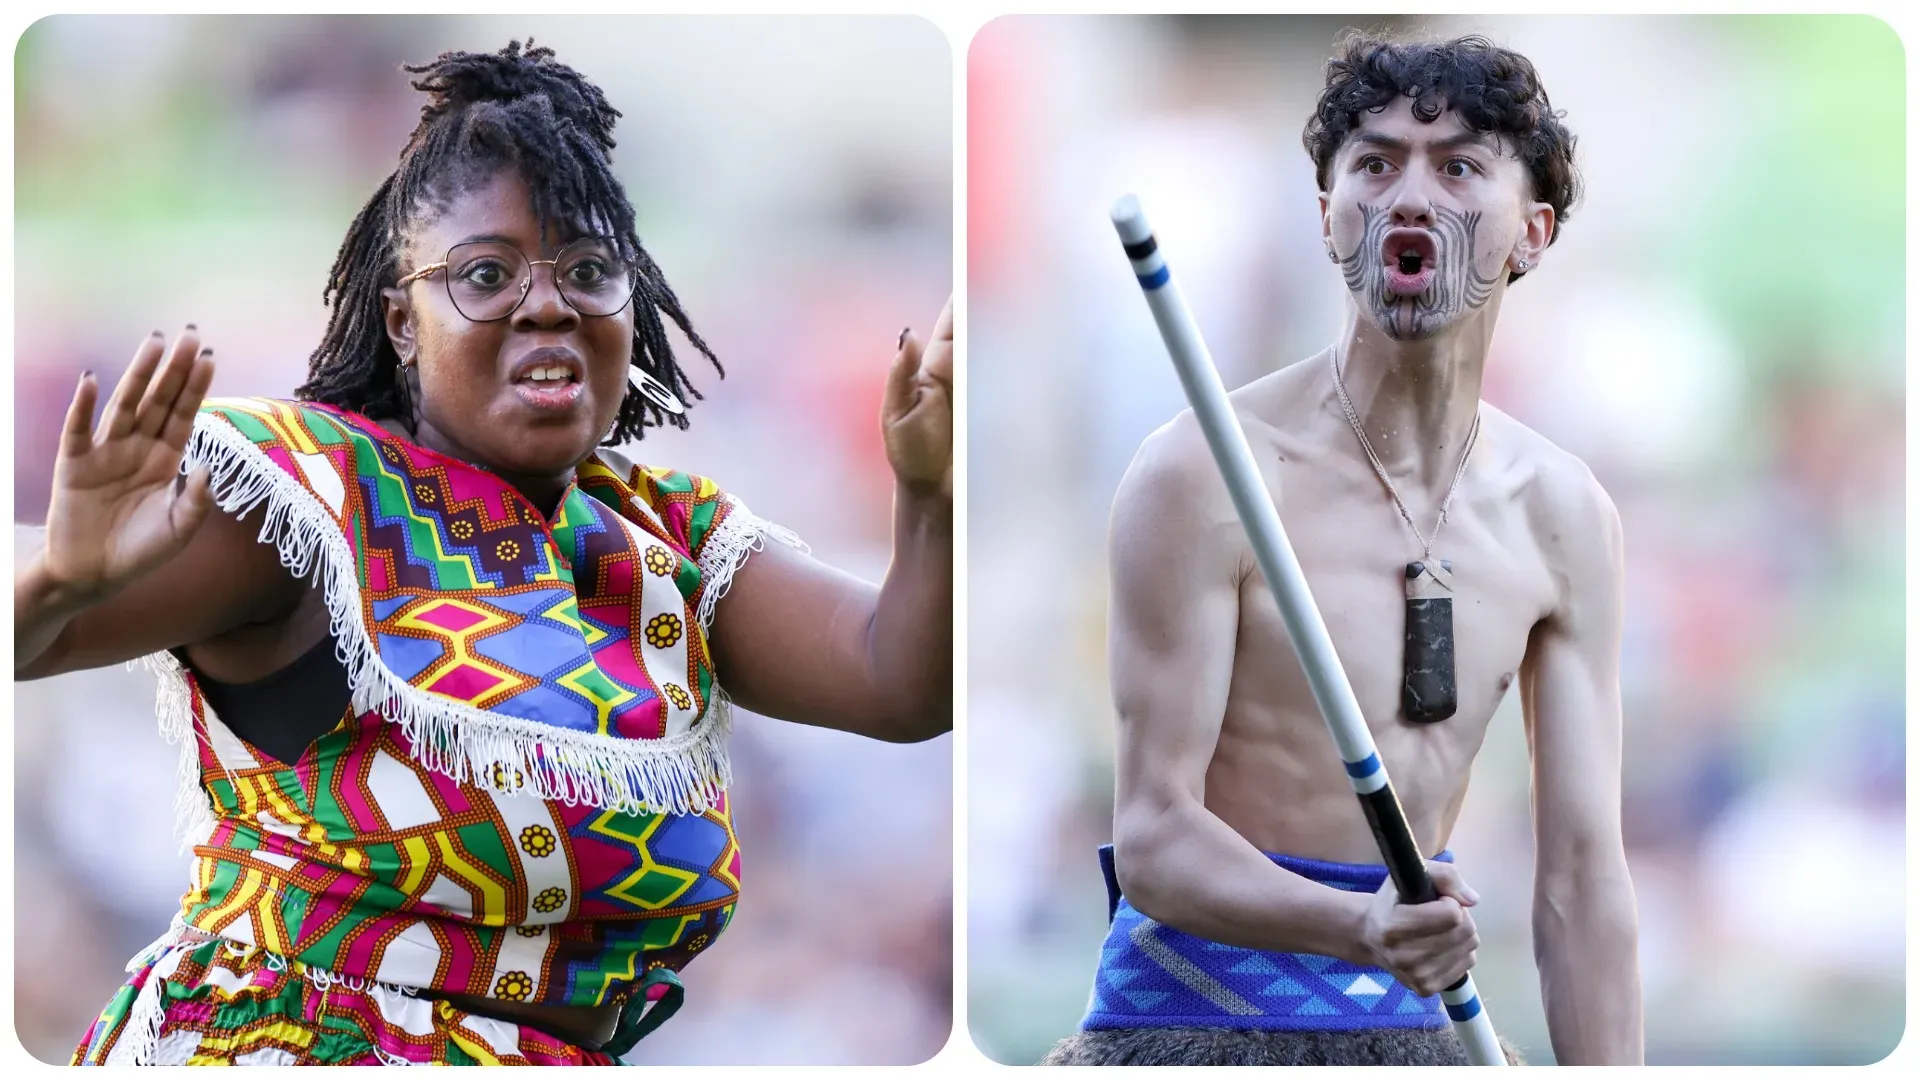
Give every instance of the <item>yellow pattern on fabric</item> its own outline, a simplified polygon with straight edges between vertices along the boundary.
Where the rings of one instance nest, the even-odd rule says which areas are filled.
[[[623,840],[633,845],[639,859],[639,866],[624,879],[606,889],[607,893],[646,910],[660,910],[668,907],[701,879],[699,874],[663,864],[654,859],[649,844],[653,835],[666,821],[665,816],[656,815],[645,818],[645,824],[637,835],[623,832],[613,826],[616,821],[633,822],[634,818],[609,812],[599,816],[590,826],[591,831]],[[678,881],[679,885],[662,900],[651,901],[628,892],[651,874],[658,874]],[[675,941],[684,930],[684,924],[675,934]]]
[[[431,851],[424,837],[415,836],[399,839],[395,846],[402,852],[405,864],[403,874],[394,884],[397,889],[409,896],[418,895],[420,887],[431,868],[432,862]]]
[[[605,676],[596,662],[590,660],[580,667],[557,679],[557,683],[574,691],[593,703],[597,711],[597,734],[609,734],[612,714],[620,706],[638,697],[636,693],[615,684]],[[612,698],[603,698],[595,686],[611,687],[616,693]]]
[[[474,914],[473,922],[487,926],[503,926],[508,924],[507,891],[480,867],[466,860],[455,847],[446,832],[435,832],[434,838],[439,849],[443,868],[478,890],[481,898],[480,908]]]
[[[578,611],[576,596],[569,595],[550,607],[537,613],[539,617],[549,618],[565,625],[580,633],[588,647],[596,646],[609,636],[605,631],[581,618]]]
[[[509,625],[510,620],[483,606],[463,602],[456,598],[440,596],[411,607],[393,621],[397,627],[420,631],[446,644],[448,653],[414,678],[416,684],[434,689],[435,694],[483,708],[493,699],[510,695],[538,682],[479,655],[473,649],[473,643],[493,631]],[[477,692],[463,698],[435,685],[438,680],[464,666],[493,678],[493,682]],[[456,631],[434,622],[426,616],[442,610],[451,610],[474,616],[479,620]]]
[[[227,897],[220,903],[208,911],[207,919],[214,926],[223,928],[252,903],[263,884],[263,878],[257,871],[249,869],[241,872],[240,878]]]

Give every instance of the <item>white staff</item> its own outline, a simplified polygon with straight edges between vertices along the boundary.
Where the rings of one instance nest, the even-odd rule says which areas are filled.
[[[1118,200],[1110,215],[1192,406],[1278,606],[1313,692],[1403,903],[1426,903],[1438,898],[1417,845],[1280,520],[1197,325],[1169,271],[1135,196],[1127,195]],[[1471,1064],[1503,1066],[1507,1063],[1469,972],[1440,995]]]

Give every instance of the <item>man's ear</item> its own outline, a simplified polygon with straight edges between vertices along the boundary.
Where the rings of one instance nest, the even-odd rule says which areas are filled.
[[[1529,202],[1523,208],[1522,229],[1508,261],[1508,271],[1514,273],[1525,273],[1537,268],[1553,236],[1556,214],[1551,204],[1543,202]]]
[[[410,300],[406,288],[390,287],[382,290],[383,310],[385,328],[392,347],[403,363],[413,363],[416,347]]]

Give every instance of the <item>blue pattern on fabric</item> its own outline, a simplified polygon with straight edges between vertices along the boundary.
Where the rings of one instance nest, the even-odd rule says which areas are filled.
[[[1111,846],[1100,851],[1109,894],[1110,929],[1103,947],[1083,1030],[1153,1027],[1193,1027],[1296,1031],[1347,1031],[1367,1029],[1441,1029],[1450,1023],[1439,996],[1420,997],[1393,979],[1385,970],[1324,956],[1256,951],[1202,939],[1156,922],[1135,910],[1119,892]],[[1385,866],[1324,862],[1268,853],[1274,864],[1320,883],[1347,891],[1376,892],[1388,877]],[[1451,862],[1450,851],[1434,857]]]

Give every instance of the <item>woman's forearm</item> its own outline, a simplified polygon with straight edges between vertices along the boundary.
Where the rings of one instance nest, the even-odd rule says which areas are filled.
[[[951,729],[952,643],[952,504],[950,496],[934,492],[920,492],[901,484],[895,492],[893,556],[868,629],[868,653],[875,686],[896,717],[898,741],[929,739]]]
[[[15,576],[15,680],[37,678],[51,673],[46,663],[50,651],[71,619],[88,606],[86,601],[56,581],[48,572],[44,558],[45,530],[35,530],[30,549],[19,553]]]

